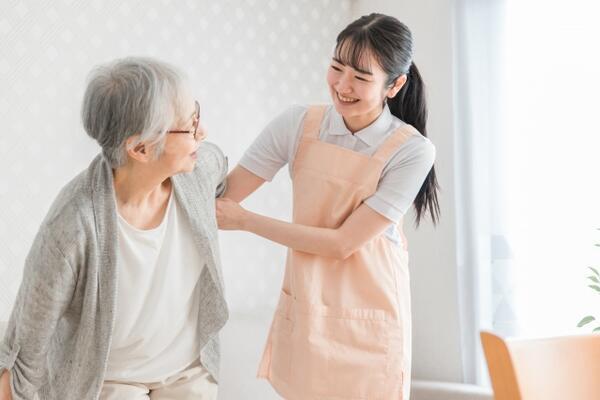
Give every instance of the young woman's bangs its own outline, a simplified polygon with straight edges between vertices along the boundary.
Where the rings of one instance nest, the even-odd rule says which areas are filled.
[[[336,47],[334,57],[337,61],[358,71],[365,72],[372,72],[370,63],[371,59],[370,55],[371,51],[368,42],[365,37],[350,38],[348,37],[340,41]]]

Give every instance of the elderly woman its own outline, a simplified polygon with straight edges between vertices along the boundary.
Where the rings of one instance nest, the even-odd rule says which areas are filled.
[[[228,318],[218,251],[215,200],[223,190],[227,170],[226,159],[217,147],[203,141],[205,133],[201,124],[199,104],[190,96],[181,77],[172,67],[152,59],[128,58],[97,68],[92,72],[83,101],[82,118],[85,131],[100,144],[102,151],[85,170],[64,187],[54,202],[41,226],[26,260],[23,278],[4,339],[0,344],[0,400],[32,399],[36,392],[40,399],[78,400],[97,399],[216,399],[219,358],[218,333]]]

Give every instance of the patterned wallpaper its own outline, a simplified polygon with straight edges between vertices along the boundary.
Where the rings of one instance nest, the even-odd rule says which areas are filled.
[[[0,321],[8,318],[22,275],[23,263],[37,229],[54,197],[63,185],[84,168],[98,151],[97,145],[85,135],[80,123],[79,112],[86,75],[94,65],[127,55],[153,56],[177,65],[189,75],[193,92],[200,100],[210,139],[222,147],[233,166],[266,122],[290,104],[329,101],[325,85],[325,71],[336,35],[352,18],[352,0],[251,0],[187,1],[153,0],[149,1],[3,0],[0,4],[0,119],[2,126],[0,137]],[[285,249],[244,233],[224,233],[221,242],[228,299],[233,310],[250,312],[274,306],[283,273]],[[290,214],[290,186],[286,170],[282,170],[272,183],[258,191],[246,204],[253,210],[286,219]]]

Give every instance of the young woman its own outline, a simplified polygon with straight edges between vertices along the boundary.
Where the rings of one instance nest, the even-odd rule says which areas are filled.
[[[395,18],[373,13],[353,22],[339,34],[327,78],[333,106],[292,107],[270,123],[252,145],[228,178],[227,199],[217,201],[217,217],[220,229],[246,230],[289,247],[283,287],[259,371],[259,377],[267,378],[282,397],[290,400],[325,399],[409,399],[411,352],[411,325],[408,257],[401,235],[402,218],[412,203],[416,207],[417,225],[428,211],[435,223],[439,215],[436,178],[433,167],[435,148],[426,137],[426,108],[421,77],[412,60],[412,38],[409,29]],[[237,204],[271,177],[288,162],[293,184],[293,223],[286,223],[247,211]]]

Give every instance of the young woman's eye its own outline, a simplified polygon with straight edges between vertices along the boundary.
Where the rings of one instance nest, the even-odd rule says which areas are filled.
[[[333,65],[331,65],[331,68],[339,72],[341,72],[341,69]]]
[[[364,82],[368,82],[370,81],[366,79],[359,76],[355,76],[356,78],[357,79]]]

